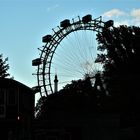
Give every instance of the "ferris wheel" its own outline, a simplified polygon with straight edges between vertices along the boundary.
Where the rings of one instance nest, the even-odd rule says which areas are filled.
[[[103,23],[101,15],[99,18],[92,19],[92,15],[89,14],[81,18],[80,17],[79,15],[78,17],[71,19],[73,20],[66,19],[61,22],[60,21],[60,25],[53,29],[53,34],[51,35],[52,34],[47,35],[42,38],[42,42],[45,44],[40,48],[38,48],[40,52],[40,56],[32,61],[32,65],[37,67],[36,73],[38,84],[35,88],[37,92],[40,92],[41,96],[44,95],[46,96],[55,92],[56,88],[62,89],[60,88],[62,88],[73,80],[77,80],[82,79],[87,75],[91,77],[95,75],[97,71],[101,69],[102,66],[100,64],[96,64],[95,61],[98,52],[97,47],[98,45],[96,39],[96,34],[102,32],[103,27],[104,28],[108,28],[113,25],[113,21],[111,20],[104,22]],[[55,83],[57,83],[58,88],[55,84]]]

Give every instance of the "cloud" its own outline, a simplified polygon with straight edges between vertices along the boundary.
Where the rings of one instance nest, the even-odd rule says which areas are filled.
[[[118,9],[112,9],[102,14],[102,17],[107,20],[110,19],[114,20],[114,25],[117,26],[122,25],[126,25],[130,26],[128,25],[140,26],[140,8],[136,9],[132,9],[126,12]]]
[[[130,25],[130,21],[126,19],[127,20],[121,20],[114,22],[114,26],[117,27],[121,25]]]
[[[140,9],[135,9],[131,11],[131,16],[135,18],[140,18]]]
[[[112,18],[110,17],[116,16],[116,17],[128,15],[126,13],[118,9],[113,9],[111,10],[106,12],[101,16],[105,17]]]
[[[130,14],[131,18],[132,17],[135,24],[139,24],[140,22],[140,8],[138,9],[133,9]]]
[[[50,7],[47,8],[48,13],[49,12],[53,10],[54,10],[60,6],[57,4],[55,5],[54,5]]]

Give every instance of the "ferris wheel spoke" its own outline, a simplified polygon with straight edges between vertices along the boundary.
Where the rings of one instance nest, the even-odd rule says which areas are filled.
[[[59,53],[55,53],[54,59],[57,60],[54,62],[59,64],[60,62],[62,66],[63,65],[66,66],[64,67],[69,66],[69,69],[73,68],[78,69],[81,67],[81,70],[82,68],[84,72],[84,68],[80,66],[82,65],[80,64],[84,61],[80,58],[79,59],[79,54],[77,55],[74,50],[75,49],[77,48],[74,48],[70,46],[68,47],[72,49],[67,52],[67,50],[64,56],[63,54],[62,56],[63,52],[62,50],[61,55]],[[63,61],[62,59],[63,57]]]
[[[59,72],[59,71],[63,71],[63,73],[71,73],[71,74],[76,74],[79,73],[79,74],[83,74],[83,71],[77,67],[75,64],[74,66],[73,65],[69,65],[69,64],[63,65],[63,64],[56,64],[56,65],[52,65],[52,68],[57,69],[57,70]],[[73,66],[73,67],[72,67]]]
[[[86,74],[91,75],[91,76],[95,75],[97,71],[102,69],[102,65],[95,64],[95,60],[97,56],[97,51],[96,32],[101,32],[101,30],[104,26],[105,22],[102,22],[102,18],[101,17],[94,19],[93,20],[91,15],[87,15],[83,17],[82,16],[82,21],[79,16],[71,21],[67,19],[61,22],[59,27],[58,25],[56,29],[53,29],[53,34],[44,36],[42,41],[47,44],[45,44],[40,50],[41,51],[40,58],[38,58],[34,61],[33,65],[38,67],[37,73],[38,85],[41,89],[41,93],[42,93],[46,92],[46,96],[47,95],[54,92],[52,86],[53,84],[54,86],[54,78],[57,73],[59,82],[59,84],[61,88],[65,86],[68,83],[70,83],[70,81],[75,80],[83,79]],[[57,68],[57,72],[55,71]]]

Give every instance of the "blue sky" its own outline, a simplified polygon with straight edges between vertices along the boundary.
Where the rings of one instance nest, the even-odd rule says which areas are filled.
[[[51,29],[57,26],[63,20],[67,18],[71,19],[79,15],[83,16],[87,14],[92,14],[94,18],[98,17],[102,15],[104,20],[113,19],[116,26],[120,24],[135,25],[140,26],[140,0],[0,0],[0,53],[3,53],[3,56],[9,58],[9,62],[10,67],[9,72],[14,79],[19,81],[28,86],[31,87],[35,86],[37,82],[35,77],[31,74],[35,72],[35,68],[32,65],[32,59],[39,57],[39,52],[37,48],[43,45],[41,40],[44,35],[53,33]]]

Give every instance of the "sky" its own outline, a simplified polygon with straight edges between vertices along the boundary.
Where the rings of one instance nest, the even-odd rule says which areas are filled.
[[[102,16],[105,21],[110,19],[114,19],[115,26],[121,25],[120,24],[140,26],[140,0],[0,0],[0,53],[2,53],[4,57],[9,57],[8,62],[10,67],[9,71],[10,75],[14,77],[14,79],[30,87],[36,86],[37,82],[36,77],[31,74],[35,72],[35,67],[32,66],[32,60],[39,57],[39,52],[37,48],[42,47],[42,37],[47,34],[52,34],[52,28],[57,27],[62,20],[67,19],[71,19],[78,16],[84,16],[90,14],[95,18]]]

